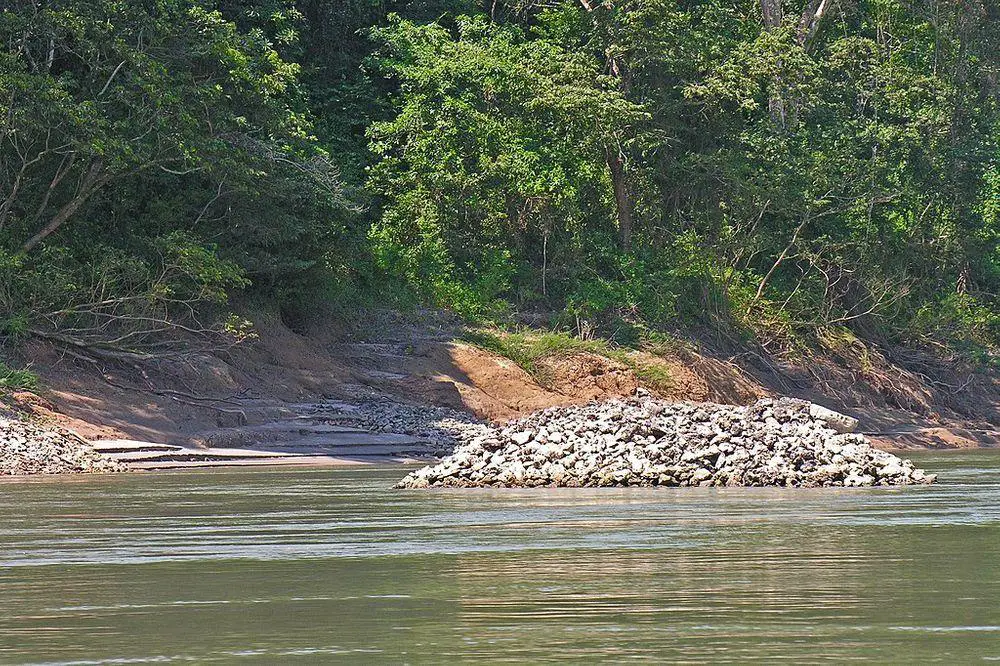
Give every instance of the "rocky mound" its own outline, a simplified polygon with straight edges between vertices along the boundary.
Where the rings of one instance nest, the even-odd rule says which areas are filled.
[[[629,400],[548,409],[501,426],[456,429],[452,432],[462,443],[443,461],[408,474],[396,488],[456,487],[735,486],[847,487],[903,485],[934,482],[935,478],[892,454],[875,449],[864,436],[847,432],[853,420],[804,401],[763,399],[748,407],[711,404],[670,403],[639,395]]]
[[[452,453],[456,446],[480,436],[487,436],[493,431],[489,425],[465,413],[443,407],[423,405],[414,405],[382,400],[353,405],[339,404],[334,407],[339,413],[326,419],[332,423],[362,428],[370,432],[385,433],[403,433],[417,437],[433,446],[438,456],[444,456]]]
[[[83,439],[67,431],[48,428],[25,422],[0,417],[0,475],[18,475],[115,472],[125,470],[120,464],[99,454]]]

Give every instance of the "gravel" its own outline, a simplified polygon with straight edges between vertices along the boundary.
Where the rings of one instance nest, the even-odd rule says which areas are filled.
[[[325,419],[331,422],[361,428],[370,432],[383,433],[402,433],[421,439],[437,457],[443,457],[453,452],[458,445],[478,437],[489,435],[494,430],[491,425],[476,419],[467,413],[443,407],[405,404],[386,400],[378,400],[352,405],[338,404],[332,408],[340,413]]]
[[[403,477],[396,488],[459,487],[737,486],[834,487],[892,486],[933,483],[937,477],[915,468],[911,462],[874,448],[863,435],[848,432],[857,424],[854,420],[805,401],[790,399],[765,399],[747,407],[702,403],[671,403],[658,400],[641,391],[632,399],[545,409],[527,417],[496,426],[445,416],[422,426],[456,442],[452,455]],[[400,406],[385,407],[383,427],[400,427],[406,419],[387,414]],[[419,413],[410,415],[413,423],[419,422]]]
[[[125,471],[122,465],[99,454],[84,440],[68,431],[46,427],[23,421],[0,417],[0,475],[20,475],[86,473],[99,473]]]

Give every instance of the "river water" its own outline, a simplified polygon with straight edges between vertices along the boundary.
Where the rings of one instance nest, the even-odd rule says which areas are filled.
[[[197,662],[408,663],[527,661],[811,662],[861,660],[959,663],[1000,661],[1000,451],[925,453],[915,458],[942,477],[937,486],[881,490],[675,489],[390,491],[402,468],[308,469],[132,475],[0,482],[0,662],[90,664]]]

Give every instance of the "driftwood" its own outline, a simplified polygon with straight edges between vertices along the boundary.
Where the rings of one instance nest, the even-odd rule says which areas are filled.
[[[68,355],[96,366],[101,358],[125,364],[138,373],[146,383],[146,388],[125,385],[114,382],[105,373],[101,373],[105,382],[120,390],[145,392],[166,397],[183,404],[210,409],[216,412],[239,416],[242,422],[246,421],[245,411],[239,407],[239,403],[227,398],[207,397],[181,391],[156,387],[146,371],[138,364],[164,360],[164,355],[145,353],[113,348],[101,343],[94,343],[63,334],[32,329],[28,332],[34,336],[62,346]],[[212,403],[221,403],[235,406],[235,408],[222,407]]]

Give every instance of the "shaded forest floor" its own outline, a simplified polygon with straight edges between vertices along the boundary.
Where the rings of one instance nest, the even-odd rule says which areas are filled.
[[[530,367],[467,340],[481,339],[438,312],[403,317],[393,312],[373,313],[347,330],[331,324],[293,332],[276,313],[244,313],[254,322],[259,338],[236,347],[168,355],[143,367],[86,362],[47,343],[31,342],[20,352],[41,379],[43,389],[37,393],[20,392],[0,398],[10,408],[67,426],[90,439],[134,439],[186,445],[217,443],[238,427],[245,433],[290,413],[289,406],[323,398],[355,402],[384,399],[467,410],[482,418],[504,420],[547,407],[630,395],[640,385],[667,399],[745,404],[765,395],[787,395],[807,399],[861,419],[861,428],[884,449],[1000,447],[1000,376],[910,349],[876,350],[856,342],[828,355],[795,361],[775,358],[754,350],[719,351],[695,340],[679,340],[668,348],[601,353],[602,345],[554,347],[536,358]],[[501,332],[488,332],[493,339],[502,339]],[[267,443],[244,440],[241,445]]]

